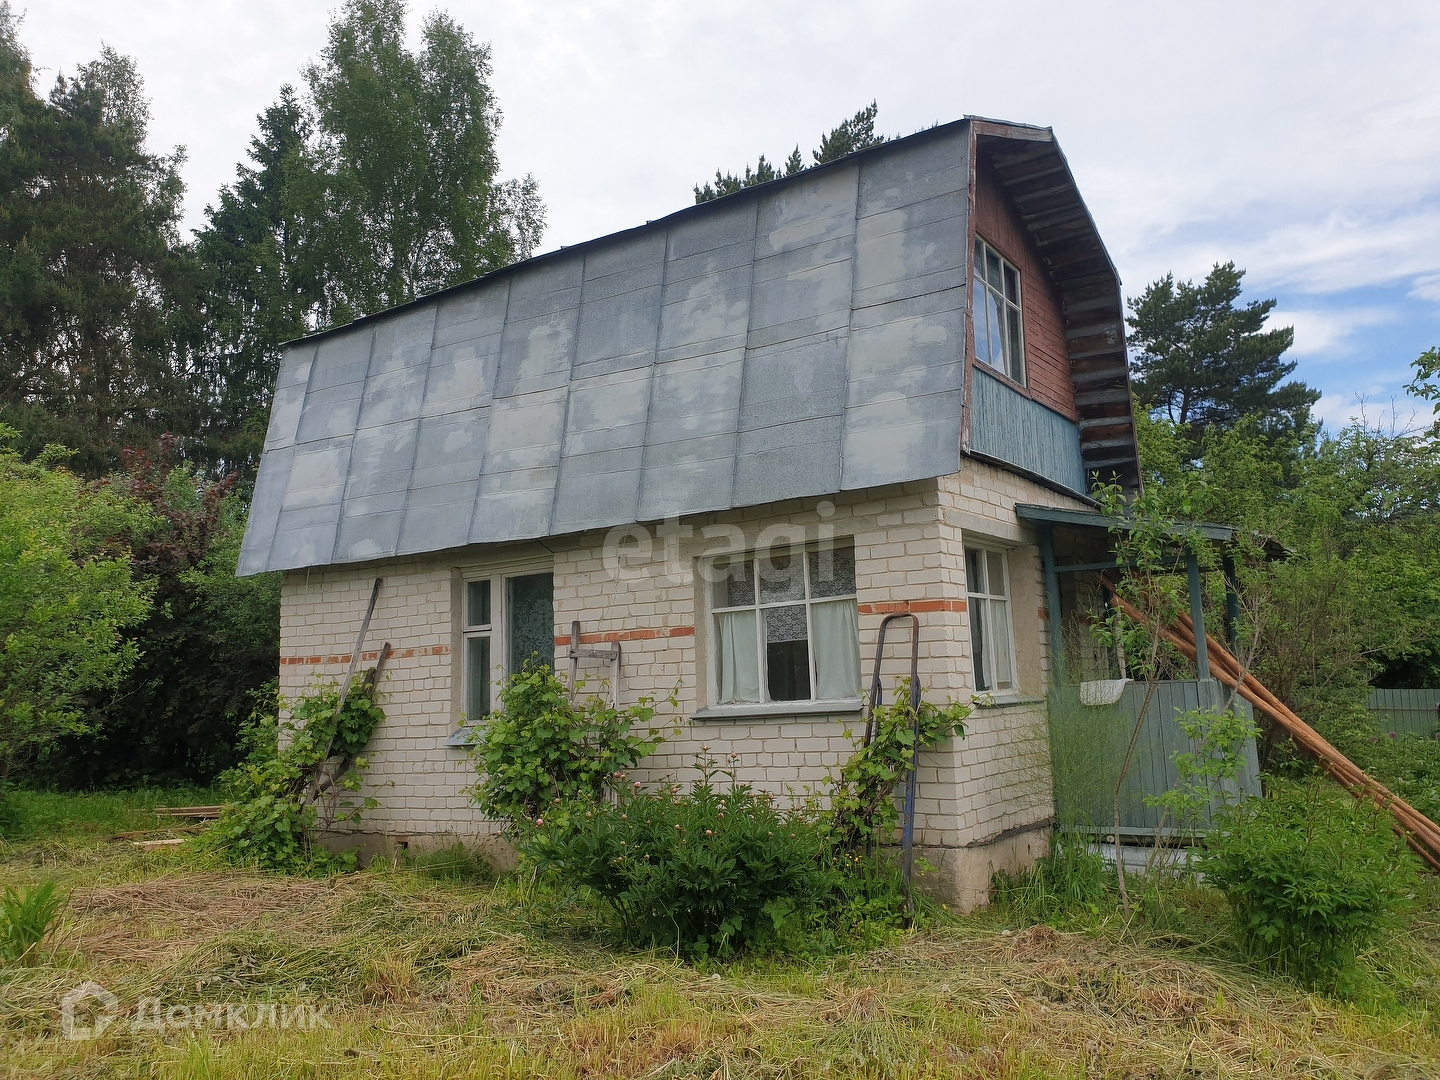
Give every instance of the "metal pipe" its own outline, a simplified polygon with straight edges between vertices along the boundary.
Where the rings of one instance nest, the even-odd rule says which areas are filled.
[[[1055,559],[1052,528],[1048,524],[1039,528],[1047,601],[1052,682],[1056,685],[1063,684],[1063,640],[1061,624],[1061,611],[1058,574]]]
[[[1195,629],[1197,678],[1203,681],[1211,678],[1203,615],[1203,597],[1198,558],[1191,552],[1186,555],[1187,582],[1191,611],[1191,620]]]

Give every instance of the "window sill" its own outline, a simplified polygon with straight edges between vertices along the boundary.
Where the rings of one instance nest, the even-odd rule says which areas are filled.
[[[721,720],[770,719],[783,719],[789,717],[835,715],[851,716],[858,715],[863,710],[863,699],[855,699],[825,702],[819,701],[772,702],[753,705],[723,705],[703,708],[693,714],[693,719],[701,721]]]
[[[474,737],[477,733],[477,728],[463,725],[452,732],[445,742],[445,746],[468,750]]]
[[[1016,691],[1005,691],[974,696],[972,702],[975,708],[1001,708],[1016,705],[1039,704],[1046,702],[1047,698],[1029,695]]]

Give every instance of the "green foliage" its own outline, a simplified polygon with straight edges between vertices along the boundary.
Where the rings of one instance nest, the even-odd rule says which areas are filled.
[[[448,847],[423,852],[406,858],[404,865],[433,880],[456,885],[472,885],[488,883],[494,881],[494,874],[486,861],[462,843],[458,842]]]
[[[0,900],[0,956],[13,963],[28,964],[35,962],[38,948],[51,928],[64,902],[64,897],[58,893],[56,883],[51,879],[21,893],[8,886]]]
[[[1182,832],[1192,832],[1200,823],[1201,815],[1213,806],[1227,804],[1237,797],[1237,780],[1245,762],[1242,749],[1258,733],[1254,723],[1239,709],[1216,710],[1202,709],[1175,715],[1174,719],[1197,749],[1191,751],[1176,751],[1171,758],[1179,777],[1176,786],[1159,795],[1147,797],[1147,805],[1162,807],[1173,819]]]
[[[543,872],[594,891],[614,913],[626,940],[635,945],[668,947],[694,959],[725,958],[748,949],[801,948],[818,940],[834,943],[839,936],[872,938],[899,926],[902,894],[894,875],[855,856],[835,856],[827,823],[809,814],[781,812],[771,796],[739,783],[717,786],[714,761],[700,762],[701,779],[687,791],[670,784],[653,791],[633,789],[612,803],[594,801],[559,805],[520,834],[519,849]]]
[[[12,794],[11,786],[8,782],[0,781],[0,840],[12,839],[19,835],[23,822],[19,809]]]
[[[1321,394],[1301,381],[1281,382],[1294,371],[1297,363],[1280,359],[1294,342],[1293,328],[1265,330],[1265,322],[1276,303],[1274,299],[1255,301],[1237,308],[1244,271],[1229,263],[1215,265],[1203,283],[1177,282],[1168,274],[1129,302],[1130,344],[1136,353],[1132,365],[1135,399],[1142,408],[1164,414],[1196,442],[1205,428],[1227,428],[1247,417],[1258,421],[1266,431],[1277,436],[1304,430],[1310,426],[1309,410]]]
[[[202,846],[221,853],[231,861],[287,872],[351,868],[354,856],[332,856],[316,843],[317,834],[338,822],[360,820],[361,812],[378,804],[371,798],[358,803],[349,797],[360,789],[367,760],[359,756],[375,727],[384,719],[372,678],[353,685],[342,710],[336,685],[318,685],[291,705],[289,721],[279,720],[279,710],[257,710],[246,733],[251,752],[248,759],[222,777],[232,795],[214,826],[206,833]]]
[[[910,773],[917,743],[923,749],[953,735],[965,736],[963,722],[973,710],[970,705],[953,702],[941,707],[922,700],[918,712],[912,707],[909,678],[898,681],[891,705],[877,707],[872,714],[873,733],[870,743],[859,748],[844,765],[830,792],[835,843],[848,850],[893,842],[899,812],[895,798],[896,788]]]
[[[1440,347],[1432,347],[1421,354],[1412,364],[1415,370],[1413,379],[1405,388],[1407,392],[1420,398],[1433,401],[1434,405],[1432,411],[1436,418],[1434,426],[1431,431],[1432,437],[1440,438]]]
[[[1227,429],[1207,428],[1197,446],[1171,422],[1139,420],[1147,496],[1177,508],[1188,503],[1191,517],[1236,525],[1239,578],[1245,609],[1241,627],[1247,648],[1253,649],[1252,669],[1268,688],[1314,726],[1343,721],[1362,709],[1370,685],[1423,686],[1440,676],[1440,552],[1440,442],[1433,435],[1389,431],[1360,422],[1335,433],[1277,442],[1252,418]],[[1261,764],[1273,771],[1284,755],[1285,741],[1266,731]],[[1222,609],[1219,575],[1212,574],[1206,604],[1213,626]],[[1261,539],[1286,550],[1283,559],[1261,557]]]
[[[94,700],[84,715],[91,732],[83,738],[65,738],[35,779],[69,789],[184,781],[206,783],[238,760],[237,730],[252,705],[252,694],[272,678],[278,665],[280,574],[236,578],[235,569],[244,528],[244,505],[232,477],[216,483],[173,457],[173,440],[165,438],[156,452],[125,452],[125,469],[100,484],[150,511],[144,532],[116,537],[129,549],[132,573],[153,589],[154,603],[146,620],[126,634],[140,655],[116,689]]]
[[[1211,883],[1223,891],[1231,906],[1236,932],[1244,948],[1256,959],[1314,985],[1337,985],[1346,978],[1357,952],[1377,942],[1406,906],[1415,886],[1415,867],[1392,833],[1386,812],[1318,785],[1299,785],[1272,780],[1268,797],[1245,800],[1222,811],[1197,867]]]
[[[1336,718],[1322,726],[1321,733],[1366,773],[1432,820],[1440,820],[1440,740],[1412,735],[1389,735],[1377,732],[1374,717],[1358,708],[1345,719]]]
[[[1113,876],[1103,857],[1091,848],[1090,839],[1082,833],[1062,827],[1056,829],[1051,839],[1050,851],[1025,870],[1013,875],[1003,870],[996,873],[992,882],[992,900],[1028,920],[1050,923],[1063,923],[1099,914],[1108,897]]]
[[[74,470],[97,477],[116,465],[121,447],[152,439],[166,430],[193,430],[198,404],[185,357],[198,338],[195,267],[179,235],[183,190],[179,172],[183,150],[162,157],[146,150],[149,111],[135,62],[104,46],[98,59],[78,66],[73,77],[60,74],[45,98],[33,92],[30,59],[16,35],[16,20],[8,3],[0,7],[0,211],[0,420],[20,429],[22,455],[32,458],[51,442],[75,447]]]
[[[850,154],[885,142],[887,137],[875,133],[874,126],[878,111],[878,103],[873,102],[852,116],[821,136],[821,144],[811,153],[815,164],[825,164]],[[785,162],[782,171],[760,154],[754,172],[747,163],[743,177],[717,169],[714,184],[696,185],[694,189],[695,203],[704,203],[782,177],[795,175],[806,168],[797,143]]]
[[[9,445],[14,433],[0,425],[0,645],[0,783],[48,755],[62,736],[87,733],[85,696],[114,688],[136,660],[138,650],[122,633],[145,618],[150,609],[151,586],[133,579],[129,553],[109,540],[115,534],[149,529],[149,512],[116,491],[89,488],[60,464],[64,453],[52,452],[27,465]]]
[[[653,752],[661,740],[654,728],[643,736],[631,732],[634,725],[647,723],[655,717],[654,699],[646,699],[619,711],[595,695],[573,702],[565,686],[546,665],[532,659],[507,679],[500,693],[500,708],[486,718],[472,741],[471,756],[481,777],[474,790],[475,800],[488,815],[518,823],[532,820],[553,803],[581,799],[598,799],[634,765]]]

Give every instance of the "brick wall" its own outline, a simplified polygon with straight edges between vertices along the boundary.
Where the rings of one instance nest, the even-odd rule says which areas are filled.
[[[360,828],[395,835],[478,835],[496,830],[477,813],[466,789],[476,780],[465,751],[445,746],[462,709],[458,649],[460,583],[465,572],[536,557],[553,558],[557,665],[563,672],[572,619],[580,621],[582,641],[620,640],[622,648],[621,700],[676,695],[680,707],[660,706],[667,741],[644,768],[641,780],[690,779],[696,755],[707,754],[732,766],[740,780],[796,798],[823,788],[829,772],[851,753],[862,724],[859,712],[694,718],[709,702],[709,636],[697,561],[727,550],[744,551],[788,530],[790,540],[854,539],[863,677],[868,685],[879,624],[888,612],[913,610],[921,620],[920,678],[931,700],[968,699],[972,690],[963,551],[967,539],[1009,549],[1020,700],[975,711],[966,735],[922,755],[916,843],[934,851],[975,847],[1050,817],[1049,772],[1040,695],[1048,666],[1039,562],[1033,540],[1015,521],[1015,502],[1078,505],[1022,478],[968,459],[962,472],[946,478],[836,497],[833,501],[775,504],[650,528],[648,553],[638,539],[595,533],[500,549],[473,548],[412,560],[287,574],[282,595],[282,692],[293,697],[316,675],[338,679],[343,674],[375,575],[385,580],[365,648],[367,665],[384,640],[396,649],[384,684],[387,719],[372,739],[366,791],[380,802]],[[903,630],[892,639],[883,668],[887,698],[908,664],[908,638]],[[609,674],[609,664],[586,659],[579,672],[594,687]]]

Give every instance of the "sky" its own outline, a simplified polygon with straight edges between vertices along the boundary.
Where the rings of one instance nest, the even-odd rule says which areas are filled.
[[[498,145],[503,174],[535,176],[550,218],[543,251],[630,227],[690,204],[693,184],[766,156],[781,160],[797,143],[807,155],[825,130],[875,99],[881,131],[898,135],[970,114],[1053,127],[1131,297],[1164,273],[1199,280],[1216,261],[1232,260],[1247,271],[1245,299],[1277,298],[1270,326],[1294,326],[1296,375],[1324,392],[1316,412],[1333,428],[1363,410],[1369,420],[1406,427],[1429,415],[1429,407],[1404,396],[1412,359],[1440,341],[1440,7],[1432,0],[1106,2],[1065,0],[828,2],[733,0],[722,5],[644,0],[454,0],[436,5],[411,0],[411,32],[438,6],[492,47],[493,87],[505,118]],[[338,1],[308,0],[12,0],[42,88],[109,45],[137,60],[152,102],[151,148],[186,147],[186,227],[198,227],[219,186],[232,180],[261,110],[319,54]]]

